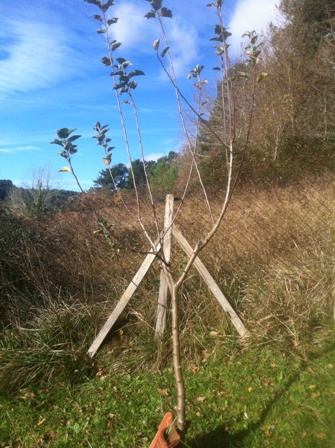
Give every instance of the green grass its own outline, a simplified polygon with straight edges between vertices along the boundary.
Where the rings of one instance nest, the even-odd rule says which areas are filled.
[[[309,360],[288,356],[271,347],[258,347],[246,350],[235,350],[231,356],[223,355],[209,356],[204,352],[202,364],[186,366],[185,375],[187,391],[187,417],[191,422],[187,435],[187,445],[192,448],[247,447],[335,447],[335,408],[334,404],[335,382],[335,346],[332,342],[317,354],[312,354]],[[95,378],[86,380],[76,385],[65,382],[56,383],[40,389],[22,389],[16,393],[2,395],[0,403],[0,447],[73,447],[77,446],[108,447],[148,447],[164,413],[175,408],[175,392],[174,377],[170,368],[160,373],[142,374],[129,372],[115,373],[99,371]]]

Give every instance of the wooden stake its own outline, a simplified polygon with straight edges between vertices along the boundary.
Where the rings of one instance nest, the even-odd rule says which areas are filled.
[[[223,309],[229,316],[232,322],[238,333],[241,337],[245,337],[248,333],[248,332],[241,320],[224,295],[215,281],[199,258],[197,256],[194,262],[194,266],[198,271],[201,276],[208,286],[220,304]],[[181,247],[186,253],[189,257],[192,255],[193,249],[184,237],[176,225],[173,225],[172,233]]]
[[[165,329],[166,323],[166,319],[168,303],[168,290],[169,292],[168,284],[164,270],[165,269],[161,269],[157,314],[156,329],[156,337],[162,337]],[[172,224],[174,196],[170,194],[166,196],[166,200],[164,222],[164,235],[162,244],[163,258],[166,264],[170,263],[171,246]]]
[[[156,244],[156,253],[150,253],[146,257],[140,268],[123,294],[120,300],[116,306],[112,313],[100,331],[98,335],[88,350],[87,355],[91,358],[93,357],[114,324],[125,308],[129,301],[132,296],[143,279],[156,257],[156,255],[159,251],[161,247],[161,243],[160,242]]]

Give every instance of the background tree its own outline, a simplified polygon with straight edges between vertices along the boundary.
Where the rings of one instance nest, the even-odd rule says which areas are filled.
[[[7,199],[11,189],[13,186],[13,184],[11,180],[0,180],[0,200],[4,201]]]
[[[170,151],[168,155],[160,158],[157,161],[150,170],[150,174],[151,184],[153,191],[163,191],[168,193],[172,193],[178,178],[178,152]]]
[[[53,175],[53,168],[49,165],[44,167],[33,167],[28,175],[28,179],[23,184],[23,188],[18,188],[13,186],[9,194],[8,201],[10,206],[18,212],[38,219],[42,219],[54,212],[57,202],[59,202],[59,197],[56,199],[58,189],[57,188],[57,184]]]
[[[334,69],[335,63],[334,40],[334,21],[335,13],[333,2],[329,0],[312,1],[308,0],[282,0],[279,9],[282,15],[281,26],[270,25],[267,35],[262,46],[262,58],[259,62],[257,78],[266,76],[266,81],[260,86],[256,83],[255,104],[250,104],[249,85],[246,81],[252,75],[250,66],[244,60],[233,67],[236,73],[235,86],[235,99],[239,106],[236,112],[236,144],[238,152],[247,133],[249,112],[254,107],[253,127],[250,132],[250,149],[246,155],[249,163],[244,165],[242,178],[252,181],[276,179],[281,181],[310,173],[327,168],[334,169],[329,164],[335,136],[335,86]],[[222,180],[222,154],[223,146],[208,129],[207,123],[223,138],[225,132],[217,125],[223,117],[224,111],[219,107],[222,96],[220,83],[213,103],[208,122],[201,126],[200,147],[200,161],[212,183]]]
[[[115,188],[128,188],[129,171],[125,164],[120,163],[113,166],[109,169],[105,169],[100,171],[97,179],[93,181],[96,187],[104,187],[114,192]],[[111,175],[111,173],[114,179],[114,183]]]

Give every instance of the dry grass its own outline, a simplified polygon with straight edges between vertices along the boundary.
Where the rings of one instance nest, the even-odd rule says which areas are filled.
[[[275,343],[288,350],[300,350],[303,354],[312,344],[317,344],[332,328],[334,297],[333,278],[334,266],[334,183],[332,179],[325,178],[285,188],[250,188],[237,192],[218,234],[200,256],[253,335],[248,343]],[[41,333],[50,334],[44,355],[46,364],[60,343],[65,357],[58,356],[62,367],[67,353],[77,353],[73,359],[80,359],[139,267],[149,248],[135,221],[114,197],[97,196],[90,199],[91,209],[86,206],[86,200],[74,201],[48,222],[16,221],[17,243],[10,245],[10,264],[2,257],[1,303],[6,319],[3,331],[7,342],[1,346],[2,378],[13,362],[9,356],[8,337],[12,340],[11,353],[27,351],[41,354],[39,342]],[[108,343],[98,356],[99,361],[112,369],[123,368],[128,364],[130,371],[139,368],[157,369],[170,363],[171,351],[168,325],[166,337],[158,348],[154,335],[159,272],[159,266],[158,262],[144,280],[117,325]],[[235,340],[234,331],[227,317],[193,269],[183,287],[180,304],[184,359],[200,363],[209,353],[214,354],[232,350]],[[186,201],[176,222],[189,242],[195,242],[210,222],[204,211],[204,200],[198,195],[193,195]],[[107,237],[98,233],[97,214],[93,213],[97,208],[112,226]],[[186,256],[173,244],[172,268],[178,275]],[[142,206],[143,219],[150,224],[150,230],[154,236],[149,206],[144,199]],[[219,212],[219,199],[217,194],[212,201],[214,214]],[[165,205],[157,201],[157,212],[162,220]],[[129,195],[127,199],[132,215],[136,217],[136,210],[132,204],[133,198]],[[51,362],[54,376],[57,372],[55,364]],[[41,378],[36,371],[30,378]],[[56,333],[50,330],[53,326],[58,329]]]

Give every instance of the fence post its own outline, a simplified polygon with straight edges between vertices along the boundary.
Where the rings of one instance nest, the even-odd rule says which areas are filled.
[[[160,281],[158,301],[157,315],[156,328],[156,336],[161,338],[165,330],[168,302],[168,285],[166,277],[163,269],[161,269],[160,277]],[[170,194],[166,196],[165,208],[163,237],[162,244],[162,253],[164,261],[168,264],[170,262],[171,246],[172,225],[173,211],[174,196]]]

